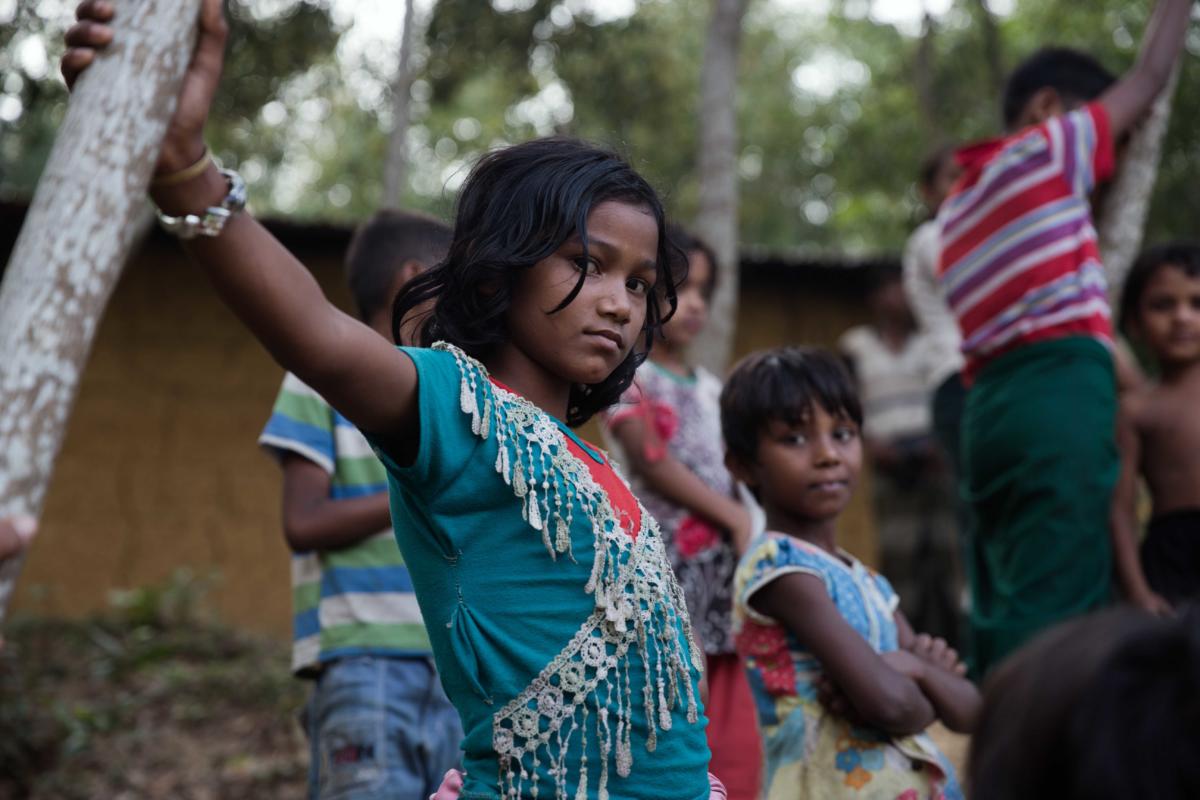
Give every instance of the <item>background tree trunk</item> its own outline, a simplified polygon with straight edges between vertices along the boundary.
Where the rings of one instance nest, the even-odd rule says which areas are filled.
[[[414,77],[412,65],[412,52],[415,40],[414,31],[414,0],[405,0],[405,11],[396,73],[391,87],[393,118],[393,124],[390,132],[384,172],[384,186],[381,207],[397,209],[402,206],[408,171],[407,136],[410,122],[411,89]]]
[[[923,18],[923,28],[921,37],[918,43],[914,61],[914,78],[919,110],[927,141],[925,150],[932,152],[942,145],[945,135],[939,120],[939,111],[934,88],[934,50],[936,30],[932,15],[926,12]]]
[[[1002,97],[1007,78],[1004,67],[1000,33],[996,20],[990,9],[986,0],[973,0],[977,10],[977,14],[984,41],[984,53],[988,67],[988,71],[992,92],[992,96],[998,98]]]
[[[738,291],[738,204],[736,90],[742,22],[749,0],[714,0],[700,79],[699,139],[699,209],[694,230],[714,249],[717,259],[718,285],[712,301],[709,325],[696,343],[694,353],[701,363],[718,374],[723,373],[730,356],[735,329]]]
[[[1169,123],[1172,101],[1179,78],[1178,63],[1167,85],[1154,103],[1148,116],[1133,132],[1122,158],[1119,171],[1108,190],[1098,221],[1099,245],[1111,296],[1114,302],[1118,298],[1126,276],[1136,257],[1141,246],[1166,132]]]
[[[150,176],[195,41],[196,0],[119,0],[117,7],[123,21],[112,44],[78,83],[0,285],[0,438],[0,514],[40,513],[76,391],[102,312],[134,242]],[[20,566],[20,558],[0,563],[0,615],[2,619]]]

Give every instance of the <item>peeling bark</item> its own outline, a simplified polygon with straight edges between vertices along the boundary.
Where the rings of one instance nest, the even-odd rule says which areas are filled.
[[[718,284],[712,300],[709,324],[694,347],[694,353],[701,363],[717,374],[722,374],[730,357],[735,329],[738,292],[738,203],[736,89],[742,22],[749,0],[713,0],[700,81],[699,177],[699,209],[694,229],[713,249],[717,258]]]
[[[1126,276],[1140,249],[1171,111],[1172,100],[1179,77],[1178,63],[1165,89],[1155,101],[1147,117],[1133,132],[1121,159],[1119,171],[1106,194],[1098,221],[1099,245],[1112,300],[1118,298]]]
[[[117,0],[122,22],[112,43],[77,83],[66,114],[0,285],[0,439],[0,514],[40,513],[78,385],[102,312],[137,236],[147,186],[194,43],[197,0]],[[0,563],[0,616],[2,620],[20,565],[20,558]]]
[[[384,169],[384,183],[381,207],[394,209],[402,206],[408,171],[407,135],[410,123],[411,92],[414,75],[412,64],[412,53],[414,38],[414,0],[405,0],[405,11],[396,73],[391,88],[393,111],[393,124],[390,132],[387,154]]]

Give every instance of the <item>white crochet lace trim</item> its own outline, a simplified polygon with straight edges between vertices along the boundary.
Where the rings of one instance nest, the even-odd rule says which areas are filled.
[[[493,746],[499,757],[498,789],[506,797],[540,797],[543,765],[552,782],[554,800],[569,800],[567,752],[574,744],[583,755],[577,768],[575,800],[587,800],[591,769],[598,769],[597,797],[606,800],[612,765],[620,777],[629,776],[633,763],[631,716],[633,700],[630,679],[630,658],[639,658],[646,676],[641,698],[648,726],[646,750],[655,750],[658,730],[671,729],[673,708],[686,703],[686,717],[692,724],[698,720],[698,706],[688,668],[703,669],[682,592],[669,565],[655,521],[643,508],[636,542],[625,531],[609,499],[584,464],[569,451],[564,434],[547,414],[522,398],[490,383],[485,367],[452,345],[440,342],[433,347],[453,354],[461,374],[460,406],[478,437],[498,441],[495,469],[511,487],[530,526],[539,533],[552,560],[562,553],[572,558],[570,528],[577,510],[587,515],[595,535],[593,566],[585,590],[594,596],[595,608],[568,644],[519,695],[493,715]],[[598,741],[602,763],[589,766],[586,753],[591,736]]]

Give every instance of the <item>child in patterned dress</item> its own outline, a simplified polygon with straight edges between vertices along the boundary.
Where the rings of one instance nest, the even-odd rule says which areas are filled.
[[[981,700],[954,651],[941,639],[915,634],[898,607],[899,600],[888,581],[836,546],[835,527],[849,500],[862,465],[861,406],[843,364],[827,351],[784,347],[752,355],[736,366],[721,395],[722,426],[730,471],[754,491],[766,514],[767,527],[743,555],[735,579],[735,620],[739,650],[746,659],[766,751],[765,785],[768,799],[854,797],[908,800],[963,797],[953,770],[924,730],[937,719],[954,731],[971,731]]]
[[[750,534],[750,518],[744,506],[734,498],[734,483],[723,463],[724,446],[719,435],[720,379],[688,358],[688,347],[708,322],[708,302],[716,283],[715,257],[709,245],[678,226],[669,226],[668,235],[688,256],[689,272],[678,290],[677,313],[663,327],[663,337],[636,373],[634,385],[606,415],[607,426],[628,466],[632,489],[661,526],[667,553],[683,590],[691,618],[706,655],[708,742],[713,755],[710,768],[723,782],[733,800],[755,800],[759,793],[761,750],[750,692],[732,637],[732,580],[739,552],[745,548]]]

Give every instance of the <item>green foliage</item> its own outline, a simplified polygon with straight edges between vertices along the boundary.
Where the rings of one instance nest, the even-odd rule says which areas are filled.
[[[871,19],[865,0],[838,0],[826,18],[807,14],[776,0],[753,0],[744,26],[739,91],[742,236],[746,243],[778,250],[801,248],[844,252],[898,248],[923,213],[912,185],[919,161],[939,143],[968,141],[999,133],[999,105],[979,0],[959,0],[934,23],[927,43],[929,104],[917,102],[919,35]],[[687,220],[697,208],[698,83],[710,0],[641,0],[626,19],[600,19],[580,4],[546,0],[439,0],[428,22],[411,104],[409,205],[445,215],[472,161],[488,148],[538,135],[566,133],[608,144],[629,157],[663,191],[671,211]],[[283,13],[255,17],[253,0],[237,0],[232,9],[234,32],[221,96],[210,129],[215,151],[244,170],[257,211],[352,222],[370,214],[378,201],[390,114],[385,59],[352,63],[333,54],[342,33],[321,1],[283,2]],[[0,26],[0,74],[0,114],[12,95],[25,113],[0,132],[0,192],[29,192],[62,112],[64,93],[52,76],[28,76],[14,59],[14,42],[39,33],[52,63],[61,25],[50,1],[19,5],[14,26]],[[1149,6],[1116,1],[1018,0],[1012,14],[996,20],[1000,63],[1008,69],[1041,44],[1061,43],[1089,49],[1116,71],[1132,63]],[[1188,190],[1200,171],[1200,133],[1189,123],[1200,109],[1200,61],[1187,57],[1151,215],[1148,239],[1188,235],[1200,209],[1200,197]],[[1200,33],[1193,33],[1190,48],[1200,54]]]

